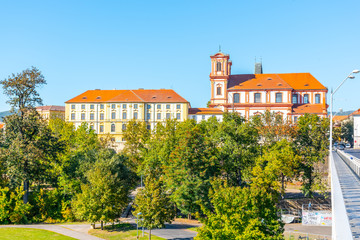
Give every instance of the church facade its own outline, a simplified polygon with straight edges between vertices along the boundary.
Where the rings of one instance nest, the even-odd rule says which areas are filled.
[[[211,71],[210,75],[211,91],[211,101],[209,107],[221,109],[223,111],[236,112],[248,119],[252,116],[263,113],[267,110],[277,113],[289,118],[296,123],[298,117],[307,113],[316,114],[322,117],[327,117],[327,112],[326,95],[328,90],[314,77],[309,73],[281,73],[263,74],[261,64],[257,63],[255,66],[255,74],[231,74],[231,69],[232,63],[228,54],[219,52],[211,56]]]

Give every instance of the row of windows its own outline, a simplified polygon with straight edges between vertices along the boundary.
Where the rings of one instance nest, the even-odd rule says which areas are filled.
[[[157,113],[156,118],[156,119],[160,120],[162,116],[162,113]],[[116,114],[117,113],[113,112],[111,114],[111,119],[116,119]],[[138,119],[138,114],[139,113],[135,112],[133,114],[133,119]],[[76,117],[75,113],[71,113],[71,120],[75,120],[76,118]],[[123,112],[122,117],[122,119],[127,119],[127,113],[125,112]],[[176,113],[176,119],[180,120],[181,116],[181,113]],[[94,113],[90,113],[90,120],[95,120],[94,117]],[[170,119],[171,117],[171,113],[166,113],[166,119]],[[85,113],[81,113],[81,120],[85,120]],[[104,113],[100,113],[100,120],[104,120]],[[149,113],[147,113],[147,119],[151,119],[151,114]]]
[[[111,109],[115,109],[116,108],[116,104],[111,104]],[[133,108],[136,109],[138,109],[138,104],[133,104]],[[127,108],[127,104],[122,104],[122,108],[125,109]],[[161,109],[161,104],[157,104],[156,107],[157,109]],[[176,107],[176,109],[181,109],[181,105],[179,104],[177,104]],[[94,104],[91,104],[90,107],[90,109],[94,109],[95,108]],[[100,104],[100,109],[104,109],[104,104]],[[85,104],[82,104],[81,107],[81,109],[85,109]],[[170,104],[167,104],[166,107],[166,109],[170,109]],[[75,109],[75,104],[71,105],[71,109]],[[147,109],[151,109],[151,105],[148,104],[147,107]]]
[[[276,93],[275,102],[278,103],[282,103],[283,101],[283,94],[281,93]],[[254,93],[254,102],[257,103],[261,103],[261,93]],[[239,93],[235,93],[234,95],[233,93],[233,102],[236,103],[240,103],[240,95]],[[298,94],[293,94],[292,97],[292,103],[297,104],[298,102]],[[304,94],[303,97],[303,103],[307,104],[308,102],[309,104],[309,94]],[[320,103],[320,94],[315,94],[315,103],[318,104]]]

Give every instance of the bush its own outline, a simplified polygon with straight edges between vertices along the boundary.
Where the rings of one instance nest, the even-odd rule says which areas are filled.
[[[0,223],[6,224],[11,223],[27,223],[28,219],[27,217],[32,207],[29,203],[25,204],[23,203],[23,199],[24,191],[19,187],[14,190],[10,190],[10,189],[6,187],[4,188],[0,188]]]

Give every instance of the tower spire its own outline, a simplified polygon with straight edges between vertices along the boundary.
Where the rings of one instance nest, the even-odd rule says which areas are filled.
[[[219,52],[221,52],[221,45],[219,43]]]

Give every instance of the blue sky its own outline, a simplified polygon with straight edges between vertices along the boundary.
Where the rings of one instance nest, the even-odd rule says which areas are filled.
[[[89,89],[144,89],[172,88],[189,101],[193,107],[204,107],[210,98],[210,55],[216,53],[220,43],[223,52],[228,53],[233,63],[232,74],[253,73],[255,57],[262,58],[264,73],[279,73],[310,72],[329,89],[336,88],[345,77],[354,69],[360,68],[360,13],[360,1],[305,0],[203,1],[172,0],[162,1],[35,1],[8,1],[2,0],[0,6],[0,79],[5,79],[12,73],[16,73],[32,66],[40,68],[48,83],[39,91],[46,105],[64,105],[64,102]],[[354,79],[348,80],[335,95],[334,109],[354,110],[360,107],[360,74]],[[8,110],[9,106],[5,105],[6,97],[0,93],[0,111]]]

